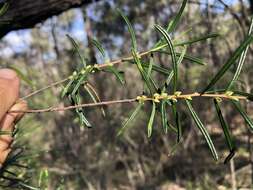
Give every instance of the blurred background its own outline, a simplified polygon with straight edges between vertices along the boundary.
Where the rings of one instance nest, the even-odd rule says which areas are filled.
[[[59,188],[71,190],[82,189],[141,189],[175,190],[192,189],[251,189],[253,181],[253,159],[252,134],[241,118],[230,104],[224,104],[223,111],[235,138],[237,149],[234,159],[224,166],[223,162],[228,153],[224,137],[211,101],[195,100],[193,104],[200,117],[207,127],[216,146],[221,159],[217,164],[212,158],[204,139],[197,129],[184,105],[180,106],[183,129],[183,140],[176,146],[176,135],[172,132],[168,134],[163,133],[160,118],[156,119],[152,139],[147,137],[146,129],[150,107],[147,106],[121,138],[116,136],[117,131],[135,106],[130,104],[109,106],[105,108],[106,116],[104,118],[98,108],[87,109],[87,116],[93,125],[92,129],[80,128],[75,114],[71,111],[58,113],[27,114],[19,125],[22,138],[18,138],[16,142],[21,144],[34,155],[29,161],[29,170],[21,175],[32,175],[31,183],[36,185],[40,171],[45,169],[49,172],[48,189],[53,190]],[[4,36],[0,43],[0,52],[1,68],[7,67],[18,68],[28,77],[29,81],[22,81],[21,95],[24,96],[35,90],[68,76],[81,64],[74,52],[66,33],[76,39],[83,53],[90,63],[102,63],[102,59],[96,48],[92,46],[91,39],[95,38],[100,41],[105,49],[108,57],[113,60],[130,54],[131,42],[126,25],[115,9],[119,8],[127,15],[134,27],[137,38],[139,51],[148,50],[160,39],[160,35],[154,30],[154,24],[166,26],[178,11],[182,1],[176,0],[101,0],[88,3],[78,8],[68,10],[58,16],[54,16],[30,29],[13,31]],[[187,53],[203,59],[207,66],[192,65],[185,60],[180,67],[180,90],[186,92],[194,92],[203,88],[211,77],[230,56],[239,45],[247,33],[253,11],[251,7],[251,1],[241,0],[189,0],[183,17],[173,36],[182,39],[189,39],[211,33],[220,33],[220,37],[194,44],[188,47]],[[124,74],[126,81],[126,86],[121,86],[114,76],[104,73],[99,73],[90,79],[102,100],[113,100],[127,98],[133,98],[142,93],[143,86],[135,66],[130,64],[123,64],[118,67]],[[30,108],[42,108],[58,105],[68,105],[68,102],[59,98],[62,87],[58,86],[28,99]],[[251,92],[253,52],[250,48],[238,87],[247,92]],[[155,56],[155,63],[170,69],[167,56]],[[224,87],[233,74],[225,76],[219,86]],[[253,112],[251,103],[244,105],[250,116]],[[162,76],[157,75],[155,80],[160,80]],[[87,97],[86,102],[92,101]]]

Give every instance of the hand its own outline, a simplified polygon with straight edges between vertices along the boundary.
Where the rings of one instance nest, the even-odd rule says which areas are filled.
[[[7,113],[8,111],[13,110],[23,110],[27,109],[27,105],[25,101],[18,100],[19,96],[19,91],[20,81],[15,72],[11,70],[7,69],[0,69],[0,132],[10,132],[10,134],[4,135],[0,135],[0,167],[1,169],[1,165],[5,162],[7,157],[11,150],[11,144],[13,140],[11,133],[14,129],[15,124],[20,120],[23,115],[22,113]]]

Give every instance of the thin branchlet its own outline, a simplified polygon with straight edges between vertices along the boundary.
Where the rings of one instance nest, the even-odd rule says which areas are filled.
[[[99,102],[93,103],[82,104],[71,106],[61,107],[63,106],[44,108],[46,109],[40,109],[20,110],[13,110],[8,113],[37,113],[54,112],[58,112],[70,110],[78,108],[93,107],[106,106],[115,104],[119,104],[132,103],[138,101],[144,101],[142,102],[149,101],[153,101],[158,102],[161,100],[178,100],[182,99],[203,98],[218,98],[222,99],[243,100],[247,100],[247,97],[243,96],[231,95],[226,94],[228,93],[216,94],[203,94],[197,92],[189,94],[184,94],[176,95],[178,94],[170,95],[163,95],[155,94],[153,97],[139,96],[135,98],[118,100],[106,101]]]

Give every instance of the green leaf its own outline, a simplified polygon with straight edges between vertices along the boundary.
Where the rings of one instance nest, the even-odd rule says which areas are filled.
[[[236,82],[238,79],[240,74],[246,58],[246,55],[248,51],[250,44],[248,44],[245,48],[245,49],[241,54],[240,59],[239,57],[239,62],[237,66],[236,70],[232,79],[228,85],[227,90],[231,89],[235,81]],[[251,35],[252,34],[253,26],[253,18],[252,16],[251,22],[250,29],[249,27],[248,35]]]
[[[47,169],[45,169],[40,172],[38,184],[41,189],[45,189],[46,188],[48,184],[49,174]]]
[[[214,104],[216,109],[217,115],[218,117],[223,130],[223,134],[224,133],[227,145],[230,151],[233,151],[235,148],[234,142],[231,136],[229,129],[229,127],[222,114],[219,103],[217,99],[214,99]]]
[[[94,103],[101,102],[100,97],[99,98],[98,94],[95,89],[91,84],[87,83],[88,84],[84,85],[85,90],[86,90],[93,101]],[[103,107],[100,108],[103,116],[105,117],[106,115]]]
[[[170,36],[165,29],[164,29],[160,26],[159,25],[155,25],[155,28],[162,34],[166,41],[170,50],[172,59],[173,67],[173,73],[174,71],[173,80],[173,92],[175,92],[177,88],[178,72],[177,63],[174,47]]]
[[[245,92],[237,91],[233,91],[235,95],[240,95],[246,97],[248,100],[253,101],[253,94]]]
[[[168,122],[167,124],[168,120],[166,110],[166,102],[167,101],[163,100],[162,99],[160,108],[161,110],[161,116],[163,131],[164,129],[165,134],[167,134],[168,130]]]
[[[237,101],[231,100],[233,104],[237,110],[241,115],[244,119],[245,121],[249,126],[252,131],[253,129],[253,123],[249,116],[248,116],[241,106]]]
[[[34,87],[34,84],[33,83],[21,70],[14,66],[9,66],[9,68],[15,71],[21,80],[22,80],[31,87]]]
[[[179,143],[182,136],[182,127],[181,125],[179,112],[177,111],[176,104],[175,102],[172,102],[172,109],[175,120],[176,125],[177,129],[177,142]]]
[[[155,64],[152,64],[152,70],[153,70],[162,74],[166,75],[170,75],[170,71],[167,69]],[[143,67],[149,68],[150,64],[151,63],[145,63],[143,62],[141,63]]]
[[[148,69],[147,76],[149,80],[151,77],[153,67],[154,63],[153,56],[151,56],[150,59]]]
[[[154,119],[156,110],[156,103],[152,101],[152,110],[148,124],[148,138],[150,138],[152,134],[153,126]]]
[[[9,3],[3,3],[5,4],[1,7],[0,12],[0,17],[4,15],[7,11],[9,7]]]
[[[132,51],[132,55],[139,71],[142,77],[150,92],[151,94],[152,92],[153,89],[149,79],[146,72],[145,71],[142,66],[141,61],[135,51]]]
[[[173,20],[171,24],[170,23],[167,29],[168,33],[170,33],[174,31],[178,24],[181,18],[187,3],[187,0],[183,0],[181,7],[175,18]]]
[[[206,88],[202,91],[202,95],[204,93],[215,85],[218,80],[222,77],[231,66],[232,65],[234,64],[237,59],[243,52],[253,40],[253,36],[248,36],[237,49],[230,58],[223,66],[213,78]]]
[[[206,65],[206,64],[202,59],[198,58],[185,54],[184,57],[184,59],[200,65]],[[155,52],[166,54],[172,55],[171,54],[171,53],[167,51],[161,50],[159,50]],[[181,53],[177,52],[175,52],[176,56],[176,57],[180,57],[182,53],[181,51]]]
[[[104,59],[106,56],[105,51],[101,44],[100,43],[100,42],[95,39],[92,39],[91,42],[94,46],[98,49]]]
[[[118,12],[122,18],[123,18],[127,25],[128,29],[129,32],[131,36],[132,48],[133,51],[137,52],[137,43],[135,35],[135,33],[131,24],[129,20],[124,14],[121,10],[117,9]]]
[[[92,127],[92,126],[86,118],[84,114],[83,108],[79,108],[75,109],[76,112],[79,118],[79,119],[81,126],[85,126],[84,125],[88,127]],[[70,97],[70,99],[72,103],[72,105],[77,105],[81,104],[81,98],[79,94],[74,95],[73,93]]]
[[[61,98],[64,98],[66,95],[71,93],[70,90],[70,89],[72,85],[75,80],[74,77],[67,83],[67,84],[63,89],[61,93]]]
[[[114,66],[110,66],[106,68],[107,72],[109,72],[113,73],[119,82],[123,85],[125,84],[125,82],[124,75],[117,70]]]
[[[217,161],[218,159],[218,155],[215,148],[210,136],[205,128],[203,124],[197,115],[191,104],[192,103],[188,100],[186,100],[187,105],[192,117],[196,124],[198,128],[204,137],[208,145],[214,159],[215,160]]]
[[[86,67],[86,63],[85,59],[82,55],[78,44],[77,43],[74,38],[73,38],[69,35],[68,34],[66,35],[72,44],[74,48],[74,50],[78,55],[80,60],[84,67]]]
[[[171,21],[170,21],[166,30],[169,33],[173,32],[178,24],[182,16],[182,15],[187,3],[187,0],[183,0],[183,2],[180,9],[175,18]],[[162,39],[161,38],[158,43],[155,43],[157,44],[153,47],[157,47],[162,43]]]
[[[188,45],[194,44],[194,43],[206,40],[212,38],[216,38],[220,36],[220,34],[216,33],[211,33],[213,34],[208,34],[203,36],[191,39],[188,41],[186,41],[174,43],[174,47]]]
[[[74,94],[72,95],[77,94],[75,93],[79,90],[80,86],[84,83],[83,82],[87,80],[87,72],[86,72],[81,76],[80,76],[75,85],[73,90],[72,90],[71,94]]]
[[[121,134],[126,130],[129,125],[135,118],[137,116],[141,109],[144,104],[143,103],[139,103],[138,105],[132,113],[130,117],[124,122],[122,128],[118,131],[117,136],[123,135]]]
[[[167,78],[164,86],[162,90],[162,92],[165,92],[166,88],[167,85],[168,87],[168,85],[172,79],[174,75],[174,71],[172,70]],[[186,52],[186,47],[185,47],[180,56],[177,62],[177,65],[181,64],[181,63]]]

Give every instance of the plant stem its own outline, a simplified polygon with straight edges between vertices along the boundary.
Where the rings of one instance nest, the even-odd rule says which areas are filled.
[[[44,91],[53,87],[64,83],[68,81],[69,79],[69,77],[67,77],[59,81],[53,83],[47,86],[30,93],[27,95],[21,98],[23,100],[27,99]],[[98,65],[98,67],[99,69],[110,66],[119,64],[124,62],[133,60],[134,59],[133,56],[130,56],[123,58],[101,64]],[[138,54],[138,56],[142,57],[151,53],[155,51],[157,51],[167,46],[167,44],[166,44],[150,50],[148,50]]]
[[[63,107],[51,107],[43,109],[39,109],[21,110],[14,110],[7,112],[10,113],[38,113],[53,112],[57,112],[70,110],[78,108],[93,107],[97,107],[102,106],[115,104],[132,103],[138,101],[137,98],[131,98],[133,99],[114,100],[110,101],[106,101],[94,103],[81,104],[79,105]],[[213,98],[230,99],[247,100],[247,97],[243,96],[229,96],[226,94],[201,94],[196,92],[196,93],[187,94],[175,95],[169,95],[165,97],[161,97],[163,96],[157,98],[158,100],[167,99],[182,99],[195,98],[199,97]],[[152,97],[147,97],[142,100],[144,101],[154,101],[154,98]]]

